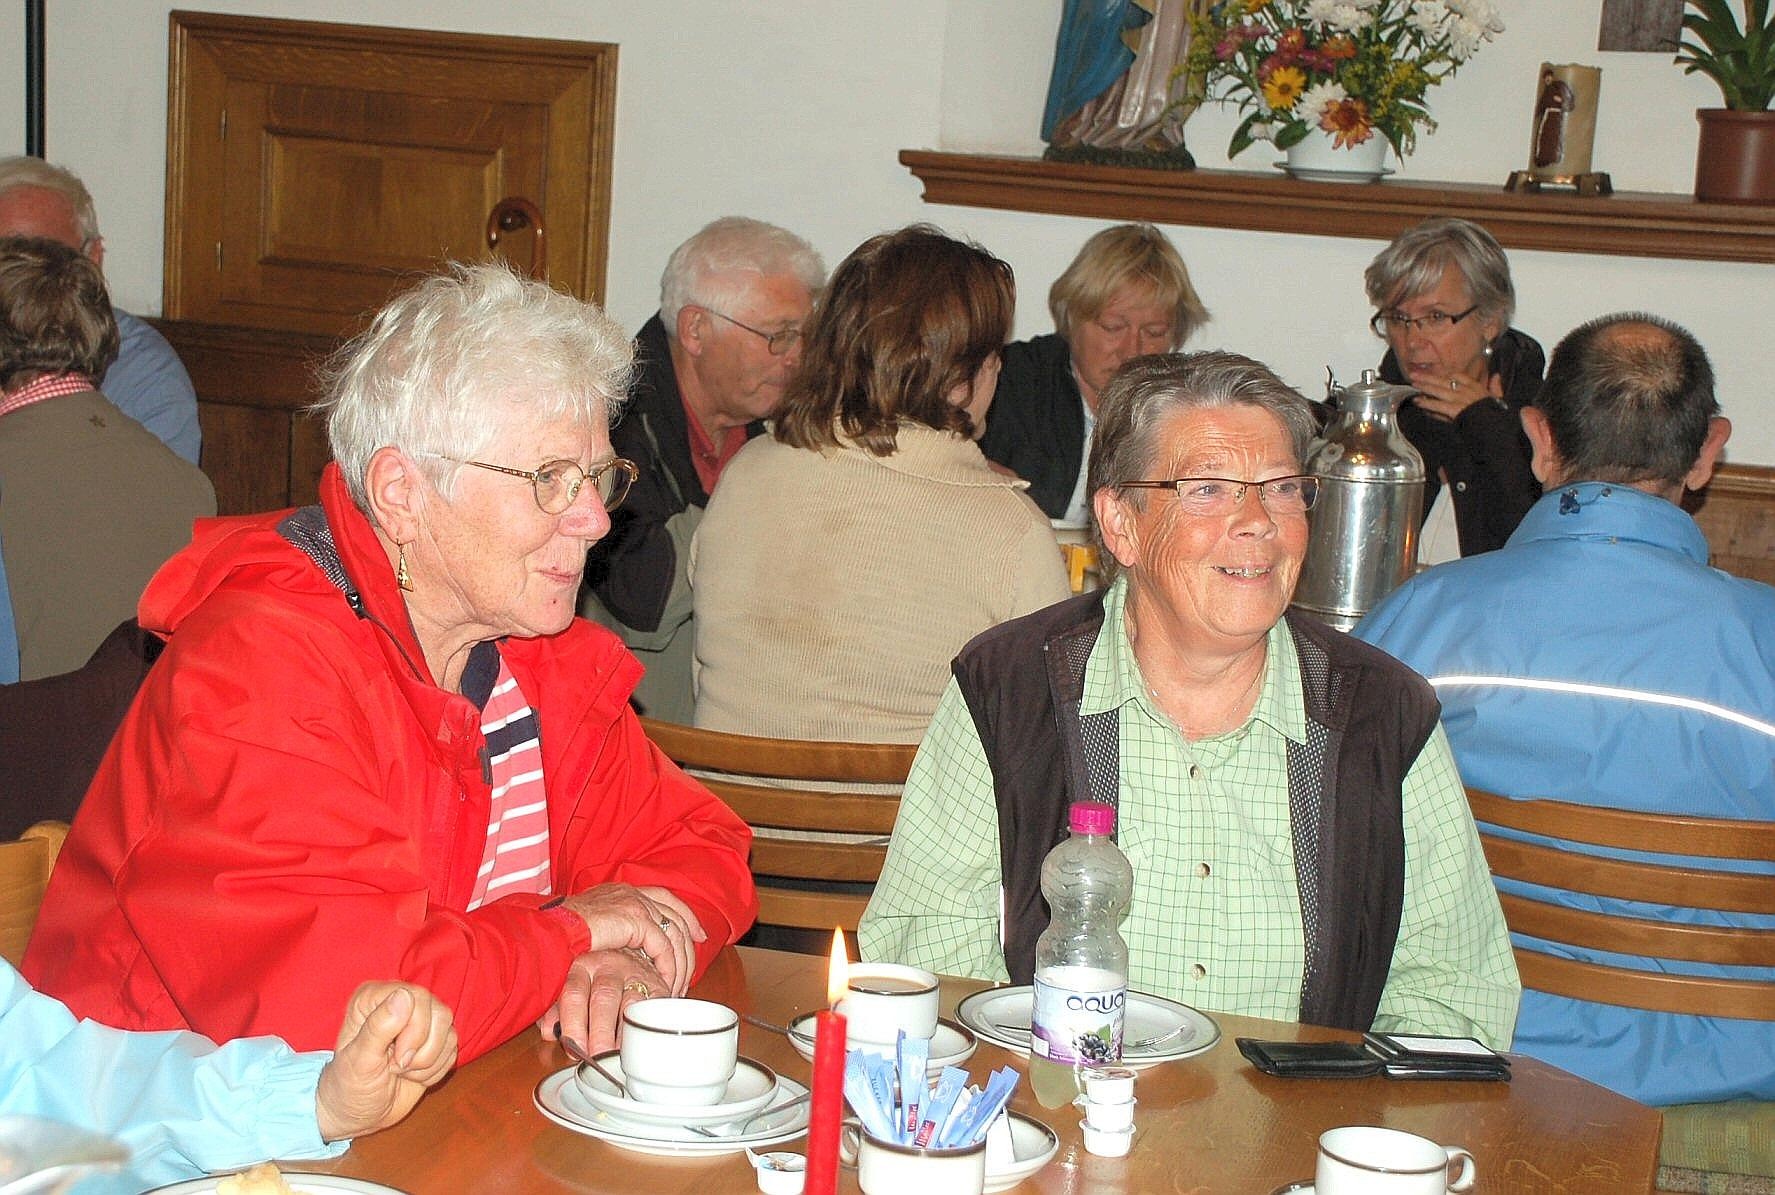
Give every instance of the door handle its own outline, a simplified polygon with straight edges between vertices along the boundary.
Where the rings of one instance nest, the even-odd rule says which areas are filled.
[[[498,201],[488,214],[486,226],[486,241],[490,250],[497,250],[502,234],[516,232],[528,227],[535,229],[528,272],[531,277],[540,280],[546,279],[545,228],[541,212],[533,202],[521,196],[509,196]]]

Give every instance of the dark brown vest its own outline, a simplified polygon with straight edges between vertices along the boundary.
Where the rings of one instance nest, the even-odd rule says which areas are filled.
[[[1300,1021],[1350,1029],[1369,1029],[1389,973],[1401,913],[1405,866],[1401,802],[1403,779],[1436,726],[1440,707],[1429,684],[1388,655],[1313,620],[1289,613],[1304,682],[1308,740],[1288,749],[1290,807],[1306,943]],[[989,630],[965,647],[952,666],[993,772],[998,813],[1006,925],[1005,958],[1012,982],[1031,983],[1035,943],[1050,918],[1039,888],[1040,862],[1065,833],[1067,807],[1076,799],[1116,799],[1116,712],[1079,719],[1085,662],[1103,624],[1102,594],[1083,595]]]

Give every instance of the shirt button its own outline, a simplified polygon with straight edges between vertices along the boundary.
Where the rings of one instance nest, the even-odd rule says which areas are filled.
[[[1200,878],[1208,878],[1211,874],[1211,867],[1207,862],[1203,862],[1198,865],[1197,873]]]
[[[1191,966],[1192,975],[1196,980],[1201,980],[1205,978],[1207,974],[1206,968],[1202,965],[1198,963]]]
[[[1468,488],[1468,484],[1463,481],[1456,482],[1454,487],[1457,492],[1466,492]]]
[[[1189,777],[1193,780],[1199,780],[1201,776],[1201,769],[1199,765],[1192,764],[1189,768]]]

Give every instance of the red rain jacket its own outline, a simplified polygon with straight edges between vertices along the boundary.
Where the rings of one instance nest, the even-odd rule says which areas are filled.
[[[427,986],[454,1010],[464,1062],[507,1040],[538,1018],[558,995],[570,962],[589,941],[583,922],[562,910],[538,911],[544,897],[516,894],[464,912],[485,845],[490,795],[480,764],[479,710],[431,683],[384,553],[332,465],[322,478],[322,502],[345,572],[362,596],[363,618],[311,559],[277,532],[288,512],[199,522],[193,543],[156,574],[139,605],[143,627],[171,638],[104,757],[57,864],[23,969],[35,987],[67,1002],[77,1015],[127,1029],[191,1028],[218,1040],[269,1032],[300,1049],[332,1048],[349,993],[363,980],[399,978]],[[738,817],[651,746],[626,702],[641,668],[610,633],[580,620],[557,636],[502,641],[501,651],[538,714],[548,804],[553,891],[570,894],[604,882],[667,886],[693,909],[710,936],[697,951],[697,972],[753,923],[758,905],[746,861],[751,832]]]

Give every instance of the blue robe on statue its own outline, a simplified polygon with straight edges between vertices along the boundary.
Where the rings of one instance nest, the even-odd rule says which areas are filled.
[[[1065,0],[1041,131],[1042,140],[1051,142],[1057,126],[1112,86],[1130,67],[1136,56],[1123,39],[1126,32],[1140,28],[1152,20],[1150,13],[1138,7],[1132,0]]]

